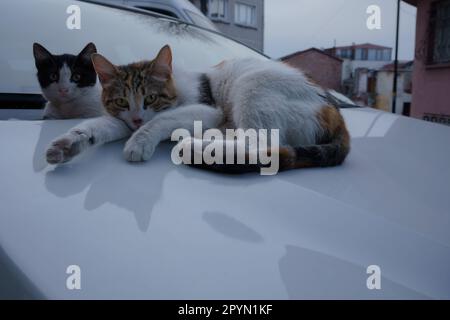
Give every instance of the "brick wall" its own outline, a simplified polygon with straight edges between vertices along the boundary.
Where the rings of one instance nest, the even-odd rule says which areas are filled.
[[[315,50],[309,50],[283,59],[284,62],[301,70],[321,86],[339,91],[341,90],[342,61],[321,53]]]

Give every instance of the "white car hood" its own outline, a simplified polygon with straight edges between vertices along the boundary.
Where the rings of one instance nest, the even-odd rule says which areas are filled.
[[[73,299],[134,298],[167,299],[247,299],[350,298],[361,299],[384,298],[450,298],[450,128],[368,109],[342,110],[352,136],[352,150],[343,166],[291,171],[268,177],[255,174],[228,176],[175,165],[170,160],[171,143],[163,143],[149,162],[140,164],[129,164],[122,157],[123,142],[114,143],[92,150],[71,163],[54,167],[46,164],[43,155],[50,141],[76,124],[79,120],[43,121],[0,121],[0,201],[0,263],[3,267],[3,296]],[[68,265],[78,265],[81,270],[81,290],[69,290],[66,286]],[[381,290],[368,290],[366,268],[377,264],[381,269]]]

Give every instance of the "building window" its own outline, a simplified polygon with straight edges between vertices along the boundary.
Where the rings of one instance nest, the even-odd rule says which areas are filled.
[[[376,49],[376,59],[374,60],[381,61],[390,61],[391,59],[391,50],[389,49]]]
[[[343,59],[351,59],[352,55],[352,50],[350,49],[337,49],[336,52],[336,56]]]
[[[450,62],[450,0],[444,0],[433,3],[432,8],[430,20],[431,41],[429,51],[428,59],[431,64],[448,63]]]
[[[376,60],[378,61],[382,61],[383,59],[383,51],[381,50],[376,50]]]
[[[345,52],[345,58],[351,59],[352,57],[352,49],[346,49]]]
[[[222,20],[227,20],[227,13],[228,1],[226,0],[209,0],[208,13],[209,17],[213,19]]]
[[[366,60],[375,61],[376,59],[376,50],[374,49],[369,49],[368,52],[368,59]]]
[[[362,57],[361,60],[366,61],[368,60],[368,49],[366,48],[362,49],[361,50]]]
[[[450,116],[439,114],[434,114],[424,113],[423,118],[423,120],[441,124],[448,125],[450,126]]]
[[[256,7],[254,6],[249,5],[240,3],[236,3],[235,6],[235,23],[242,25],[248,26],[252,26],[252,27],[256,26]]]
[[[363,49],[359,48],[355,50],[355,60],[363,60]]]

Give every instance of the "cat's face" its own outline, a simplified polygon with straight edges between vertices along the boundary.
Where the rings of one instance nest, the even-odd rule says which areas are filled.
[[[53,55],[40,44],[35,43],[33,46],[33,52],[35,60],[35,64],[38,71],[37,76],[39,82],[44,96],[51,102],[62,103],[76,99],[85,94],[87,89],[95,86],[97,77],[91,61],[91,55],[96,52],[96,48],[93,43],[89,43],[77,56],[69,54]]]
[[[121,119],[134,131],[150,120],[159,112],[175,105],[177,98],[176,90],[172,77],[172,58],[171,51],[169,46],[164,46],[155,59],[151,61],[145,61],[123,66],[115,66],[105,58],[99,54],[93,54],[92,59],[93,63],[103,88],[102,97],[102,101],[108,113],[115,117]]]

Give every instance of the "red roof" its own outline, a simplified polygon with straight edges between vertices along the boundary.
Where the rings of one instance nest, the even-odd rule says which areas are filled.
[[[298,51],[280,58],[279,60],[283,60],[283,61],[295,56],[304,54],[305,53],[312,51],[319,53],[333,59],[343,62],[343,60],[339,58],[327,53],[322,50],[315,48],[309,48],[309,49],[301,51]]]

